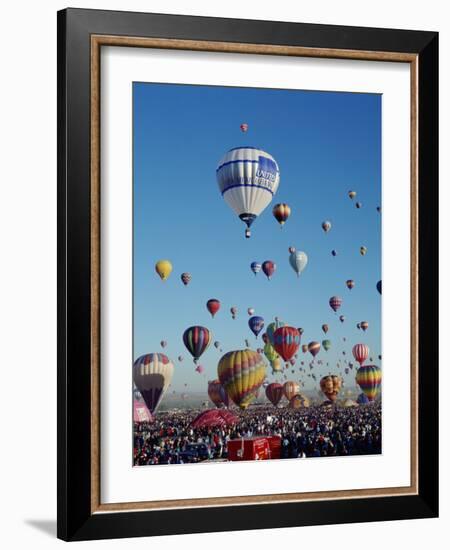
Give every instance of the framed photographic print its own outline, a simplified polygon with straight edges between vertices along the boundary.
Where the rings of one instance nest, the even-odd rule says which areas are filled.
[[[437,275],[438,35],[428,32],[70,9],[58,13],[59,344],[58,389],[58,537],[75,540],[433,517],[438,513]]]

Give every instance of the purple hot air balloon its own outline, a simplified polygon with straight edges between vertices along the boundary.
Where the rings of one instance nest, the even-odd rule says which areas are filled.
[[[258,316],[254,316],[249,319],[248,323],[250,330],[254,333],[256,338],[261,331],[264,327],[264,320],[262,317]]]

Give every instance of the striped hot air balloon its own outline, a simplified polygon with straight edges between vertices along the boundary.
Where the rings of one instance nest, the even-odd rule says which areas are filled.
[[[250,267],[252,271],[255,275],[255,276],[260,272],[262,265],[258,262],[255,261],[251,263]]]
[[[341,298],[337,296],[332,296],[329,301],[329,304],[331,308],[335,313],[341,307],[342,303],[342,298]]]
[[[297,352],[300,344],[300,335],[296,327],[282,326],[275,331],[273,335],[274,345],[275,349],[283,359],[286,362],[290,360]]]
[[[283,396],[283,385],[275,382],[268,385],[265,390],[266,396],[269,401],[275,406],[277,406]]]
[[[300,386],[297,382],[291,381],[287,381],[283,386],[283,392],[288,401],[289,401],[296,395],[300,393]]]
[[[272,210],[273,215],[280,225],[282,227],[289,217],[291,213],[291,209],[288,204],[284,203],[277,203],[273,208],[273,212]]]
[[[364,362],[365,362],[369,355],[369,348],[366,344],[358,343],[360,344],[355,344],[352,350],[353,355],[356,361],[362,366]]]
[[[247,146],[233,148],[226,153],[220,161],[216,170],[216,175],[219,189],[225,201],[247,226],[245,235],[248,239],[251,235],[250,227],[256,218],[270,203],[279,186],[280,174],[278,165],[273,157],[266,152],[254,147]]]
[[[161,401],[171,382],[174,369],[174,365],[167,356],[161,353],[150,353],[141,356],[133,363],[133,381],[143,398],[147,407],[152,414],[156,411]]]
[[[380,386],[382,377],[380,368],[374,365],[367,365],[365,366],[361,366],[357,371],[355,380],[368,399],[369,401],[373,401],[376,397],[379,391]]]
[[[247,349],[241,350],[231,351],[225,354],[220,360],[218,366],[218,377],[228,396],[232,401],[242,409],[246,409],[255,398],[257,392],[264,381],[266,373],[266,366],[261,355],[254,351]]]
[[[320,381],[320,387],[322,391],[329,401],[334,402],[336,401],[339,393],[342,386],[342,380],[339,376],[335,375],[329,375],[323,377]]]
[[[200,357],[206,350],[209,346],[211,342],[212,338],[212,334],[207,328],[200,326],[192,326],[185,330],[183,337],[183,341],[186,347],[196,363]]]
[[[307,346],[307,352],[308,350],[315,359],[316,356],[319,352],[321,348],[321,344],[320,343],[315,341],[311,341]]]

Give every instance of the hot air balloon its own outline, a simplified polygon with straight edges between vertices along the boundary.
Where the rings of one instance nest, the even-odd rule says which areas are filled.
[[[369,325],[370,324],[366,321],[362,321],[360,324],[362,330],[365,331],[368,329]]]
[[[214,318],[215,314],[219,311],[221,305],[219,300],[215,299],[209,299],[207,302],[206,306],[212,317]]]
[[[326,324],[323,324],[322,327],[323,332],[326,334],[328,332],[329,328],[330,327]]]
[[[298,395],[300,391],[300,387],[298,383],[291,381],[287,381],[283,386],[283,393],[289,402],[295,395]]]
[[[340,308],[342,304],[342,300],[341,298],[337,296],[334,296],[330,298],[329,303],[330,306],[333,310],[335,313]]]
[[[331,252],[332,256],[335,257],[337,256],[337,251],[333,249]]]
[[[183,356],[181,355],[178,356],[178,361],[181,362],[183,361]]]
[[[357,402],[359,405],[363,405],[369,403],[369,400],[367,396],[363,393],[362,393],[358,396],[357,401]]]
[[[339,318],[339,319],[342,324],[345,320],[345,316],[344,315],[340,315]],[[344,340],[345,342],[345,339]]]
[[[354,345],[352,352],[355,359],[360,365],[361,367],[369,355],[369,349],[367,345],[359,343],[359,344]]]
[[[355,285],[354,280],[347,280],[346,282],[346,286],[347,286],[349,290],[353,289]]]
[[[254,314],[255,311],[254,308],[248,308],[247,311],[248,315],[250,315],[250,316]]]
[[[291,366],[294,366],[296,361],[294,357],[290,359],[289,362]],[[291,372],[294,373],[294,371]]]
[[[273,215],[280,225],[282,227],[287,220],[290,215],[291,211],[291,210],[288,204],[284,203],[277,203],[273,208],[273,212],[272,210]]]
[[[322,346],[327,352],[331,347],[331,341],[329,340],[323,340],[322,342]]]
[[[167,346],[167,341],[163,340],[160,342],[161,347],[164,348]]]
[[[133,381],[143,398],[147,407],[153,415],[156,411],[164,394],[167,390],[172,380],[174,365],[166,355],[159,353],[151,353],[141,356],[134,362],[133,369]]]
[[[234,306],[230,308],[231,316],[232,314],[232,319],[235,319],[237,314],[237,310],[238,311],[237,307]]]
[[[307,344],[303,344],[302,347],[302,352],[305,353],[308,351],[308,346]]]
[[[276,269],[276,264],[269,260],[265,260],[262,265],[262,269],[269,281]]]
[[[362,328],[361,327],[360,323],[356,323],[358,324],[356,325],[358,330]]]
[[[307,352],[308,350],[315,359],[316,356],[319,352],[321,347],[320,343],[315,341],[311,341],[308,345],[307,348]]]
[[[265,390],[266,396],[269,401],[276,407],[280,401],[283,396],[283,385],[274,382],[268,385]]]
[[[295,247],[290,246],[288,249],[289,254],[293,254],[296,250]]]
[[[157,273],[163,281],[167,280],[171,273],[173,268],[171,262],[168,260],[159,260],[155,265],[155,269]]]
[[[293,327],[287,326],[282,326],[275,331],[273,335],[275,349],[283,359],[286,363],[294,356],[298,349],[300,344],[300,335],[297,329]]]
[[[360,249],[360,253],[363,257],[366,254],[367,250],[368,249],[364,246],[361,246]]]
[[[200,374],[202,374],[204,371],[204,367],[201,365],[197,365],[195,369],[195,371],[199,373]]]
[[[190,273],[185,272],[181,274],[180,278],[184,285],[187,286],[190,282],[192,278]]]
[[[196,363],[200,357],[206,350],[209,346],[211,342],[212,338],[212,334],[207,328],[200,326],[192,326],[185,330],[183,337],[183,341],[186,347]]]
[[[382,280],[378,281],[376,286],[378,291],[381,296],[382,292],[382,281],[380,281]]]
[[[261,265],[260,263],[255,261],[250,264],[250,267],[252,271],[255,275],[256,276],[259,272],[261,269]]]
[[[254,333],[256,338],[261,331],[264,327],[264,320],[262,317],[258,316],[254,316],[249,319],[248,323],[250,330]]]
[[[223,355],[218,364],[218,376],[230,399],[244,411],[254,399],[257,391],[264,381],[266,373],[266,367],[263,358],[257,352],[247,349],[241,350],[231,351]]]
[[[269,343],[266,343],[263,350],[264,354],[270,363],[271,362],[272,362],[280,356],[278,354],[272,345],[268,342]]]
[[[272,369],[272,374],[276,374],[277,373],[282,372],[283,368],[280,357],[277,354],[277,356],[274,360],[270,362],[270,365]]]
[[[308,262],[308,258],[305,252],[301,251],[296,251],[291,253],[289,257],[289,262],[292,268],[299,278],[301,273],[305,268]]]
[[[219,341],[215,341],[214,343],[214,347],[217,349],[221,348],[220,347],[220,343]]]
[[[203,428],[223,428],[227,426],[233,425],[239,422],[239,419],[232,413],[228,410],[224,409],[224,410],[211,409],[213,410],[202,411],[192,422],[191,427],[196,429]]]
[[[381,213],[381,207],[379,206],[378,205],[376,209],[378,213]]]
[[[289,402],[289,407],[292,409],[297,409],[310,406],[310,402],[308,398],[301,394],[299,393],[294,396],[293,396]],[[304,386],[304,384],[301,385]]]
[[[228,397],[227,393],[222,385],[219,380],[210,380],[208,383],[208,395],[211,400],[218,409],[223,406],[228,407]]]
[[[357,371],[355,380],[362,390],[367,397],[369,401],[373,401],[376,397],[378,393],[381,383],[381,369],[374,365],[367,365],[365,366],[361,366]]]
[[[325,222],[322,222],[322,228],[326,234],[328,232],[331,228],[331,222],[327,221],[323,221]]]
[[[268,325],[266,329],[266,334],[269,341],[273,346],[274,344],[274,340],[273,336],[275,331],[279,328],[286,325],[285,324],[285,323],[277,318],[276,319],[276,320]]]
[[[240,126],[240,130],[244,133],[246,133],[248,130],[248,124],[246,123],[242,123]]]
[[[342,386],[342,380],[339,376],[335,375],[329,375],[323,377],[320,381],[320,386],[321,390],[328,400],[334,403],[337,399],[339,393]]]
[[[357,194],[355,191],[350,191],[349,190],[348,195],[350,199],[354,199]]]
[[[238,147],[228,151],[220,161],[216,171],[216,175],[219,189],[225,201],[247,226],[245,234],[248,239],[251,235],[250,227],[256,218],[270,203],[278,188],[280,177],[279,168],[275,160],[270,154],[253,147]]]
[[[357,201],[355,205],[357,209],[360,209],[362,207],[362,203],[358,202]]]
[[[298,327],[298,329],[300,336],[302,336],[304,332],[304,329],[302,327]]]

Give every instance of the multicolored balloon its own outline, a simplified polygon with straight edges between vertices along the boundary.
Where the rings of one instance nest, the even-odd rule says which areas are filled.
[[[289,402],[289,408],[294,409],[304,408],[310,406],[310,402],[308,398],[302,394],[299,393],[292,397],[292,398]],[[302,386],[304,385],[303,383]]]
[[[195,364],[201,356],[208,348],[212,340],[212,335],[210,331],[206,328],[202,326],[192,326],[185,330],[183,337],[183,341],[187,349],[194,359]]]
[[[298,278],[302,272],[305,268],[308,262],[308,258],[305,252],[301,251],[295,251],[290,254],[289,258],[289,262],[292,268],[296,273]]]
[[[215,299],[209,299],[206,305],[207,309],[213,318],[214,318],[215,314],[220,310],[221,305],[219,300]]]
[[[360,253],[363,257],[367,252],[367,248],[365,246],[361,246],[360,249]]]
[[[246,238],[251,237],[250,227],[259,214],[269,205],[278,188],[280,179],[279,168],[274,158],[266,152],[254,147],[237,147],[228,151],[221,159],[216,170],[216,177],[220,191],[225,201],[247,226],[245,234]]]
[[[353,200],[356,196],[358,194],[354,191],[349,191],[348,194],[349,198]]]
[[[163,340],[159,342],[161,343],[160,344],[162,348],[165,348],[167,345],[167,341]]]
[[[362,207],[362,203],[360,202],[356,202],[355,206],[356,206],[357,209],[360,209]]]
[[[282,326],[275,331],[273,335],[275,349],[283,359],[286,363],[294,356],[298,349],[300,344],[300,335],[297,329],[293,327],[287,326]]]
[[[141,356],[133,363],[133,381],[143,398],[147,407],[153,415],[156,411],[161,401],[171,382],[173,375],[174,365],[166,355],[159,353],[150,353]]]
[[[192,278],[191,274],[187,272],[185,272],[181,274],[180,278],[184,285],[187,286],[190,282]]]
[[[369,347],[365,344],[360,343],[354,345],[352,351],[354,357],[357,362],[362,366],[364,362],[365,362],[369,355]]]
[[[267,343],[266,343],[263,350],[264,354],[270,363],[274,361],[279,358],[279,356],[274,347],[269,342]]]
[[[263,383],[266,375],[266,366],[261,355],[254,351],[247,349],[241,350],[231,351],[225,354],[220,360],[218,366],[218,377],[228,396],[232,401],[242,409],[245,410],[255,398],[255,394]]]
[[[326,334],[328,332],[329,328],[330,327],[326,324],[323,324],[322,327],[323,332]]]
[[[232,316],[232,319],[235,319],[238,311],[237,307],[234,306],[230,308],[230,312]]]
[[[262,269],[268,280],[270,280],[276,269],[276,265],[273,261],[269,260],[265,260],[262,265]]]
[[[308,351],[308,344],[303,344],[301,350],[302,348],[302,352],[305,353]]]
[[[172,271],[173,267],[170,261],[168,260],[158,260],[155,265],[155,269],[160,278],[164,281],[167,280],[170,275]]]
[[[247,311],[248,315],[250,315],[250,316],[254,314],[255,312],[254,308],[248,308]]]
[[[339,319],[342,324],[345,320],[345,316],[344,315],[340,315],[339,318]],[[344,340],[345,342],[345,337]]]
[[[265,390],[266,396],[268,400],[272,403],[272,405],[276,407],[280,401],[283,396],[283,385],[275,382],[268,385]]]
[[[320,351],[321,347],[320,343],[315,341],[311,341],[308,345],[307,347],[307,351],[309,351],[311,355],[312,355],[314,359]]]
[[[290,246],[288,249],[289,254],[293,254],[296,250],[295,247]]]
[[[330,297],[329,304],[331,308],[335,313],[340,308],[342,304],[342,300],[341,298],[337,296]]]
[[[252,271],[255,275],[255,276],[260,272],[261,268],[261,264],[258,262],[252,262],[250,265],[250,267]]]
[[[361,329],[365,332],[368,328],[369,327],[369,323],[366,321],[362,321],[360,324]]]
[[[242,123],[240,126],[240,130],[244,133],[246,133],[247,132],[249,127],[247,123]]]
[[[365,366],[361,366],[357,371],[355,380],[362,390],[370,402],[375,399],[379,391],[381,385],[381,381],[382,377],[380,368],[374,365],[367,365]]]
[[[350,280],[350,279],[346,281],[346,285],[349,290],[353,289],[355,285],[355,284],[354,280]]]
[[[342,380],[339,376],[335,375],[329,375],[323,377],[320,381],[320,386],[322,393],[326,396],[328,400],[334,403],[337,399],[337,398],[342,386]]]
[[[286,325],[285,324],[282,320],[276,318],[276,320],[268,325],[266,329],[266,333],[268,340],[272,345],[273,347],[274,343],[274,332],[279,328]]]
[[[261,331],[264,327],[264,320],[262,317],[258,316],[254,316],[249,319],[248,323],[250,330],[254,333],[256,338]]]
[[[289,217],[291,213],[291,209],[288,204],[284,203],[277,203],[273,208],[273,212],[272,210],[273,215],[280,225],[282,227]]]

